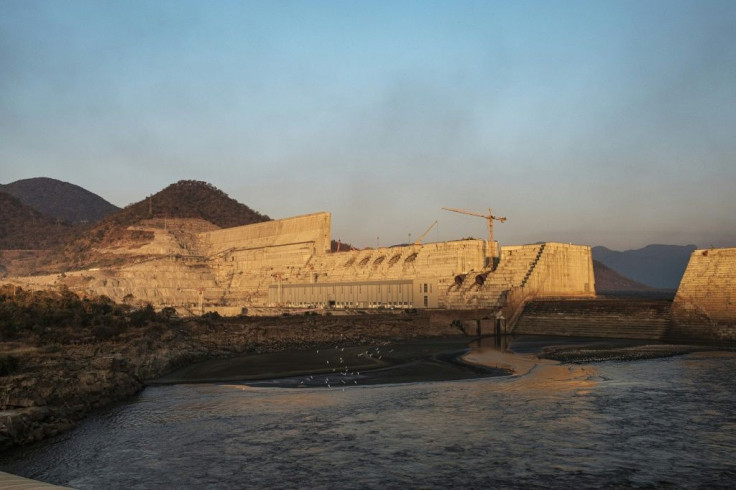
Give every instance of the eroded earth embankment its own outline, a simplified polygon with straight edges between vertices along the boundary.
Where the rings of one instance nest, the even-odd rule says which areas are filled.
[[[452,326],[430,325],[426,315],[397,313],[348,317],[300,316],[261,318],[175,320],[132,328],[110,340],[80,341],[78,335],[74,342],[43,345],[18,339],[1,343],[4,364],[0,370],[0,450],[50,437],[68,429],[89,411],[129,397],[142,389],[145,383],[193,362],[242,354],[306,349],[323,345],[374,345],[380,341],[463,334]]]

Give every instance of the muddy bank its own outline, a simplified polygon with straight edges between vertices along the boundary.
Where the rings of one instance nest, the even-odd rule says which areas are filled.
[[[189,383],[239,383],[257,386],[298,388],[303,387],[317,387],[336,388],[348,385],[368,385],[422,381],[443,381],[502,375],[508,375],[509,371],[468,364],[460,359],[468,350],[469,338],[465,336],[454,336],[404,340],[381,340],[369,345],[351,346],[340,342],[318,348],[286,352],[282,351],[206,361],[185,367],[163,377],[149,381],[150,385]]]
[[[55,435],[72,427],[74,423],[90,411],[129,397],[142,389],[147,381],[157,379],[179,368],[204,360],[250,354],[334,347],[338,343],[343,346],[375,346],[385,342],[413,338],[457,335],[463,333],[453,326],[430,325],[428,317],[421,314],[407,315],[398,313],[372,316],[340,317],[322,317],[310,316],[294,317],[223,319],[212,321],[177,320],[168,325],[156,324],[128,330],[114,340],[44,346],[25,344],[20,340],[0,343],[5,359],[13,360],[4,371],[0,371],[0,450],[16,445],[31,443]]]

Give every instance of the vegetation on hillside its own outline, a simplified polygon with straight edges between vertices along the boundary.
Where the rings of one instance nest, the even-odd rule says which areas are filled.
[[[183,180],[170,185],[161,191],[143,200],[128,206],[106,220],[116,224],[128,226],[145,219],[156,218],[200,218],[210,222],[222,228],[251,224],[271,220],[268,216],[259,213],[231,198],[224,192],[209,183],[191,180]]]
[[[59,245],[73,233],[73,227],[68,223],[47,216],[24,204],[16,198],[4,192],[0,192],[0,236],[0,250],[11,250],[44,249],[55,247]]]
[[[136,308],[131,305],[118,304],[105,296],[82,298],[67,289],[34,291],[25,289],[12,285],[2,285],[0,289],[0,341],[10,341],[21,340],[25,343],[38,345],[84,343],[115,338],[131,327],[142,326],[155,321],[167,321],[171,313],[157,314],[149,304],[141,308]]]

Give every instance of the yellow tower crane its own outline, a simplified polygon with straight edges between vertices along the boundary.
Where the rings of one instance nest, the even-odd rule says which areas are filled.
[[[442,209],[463,214],[484,218],[484,219],[488,220],[489,238],[489,242],[493,242],[493,221],[496,220],[502,223],[506,221],[506,217],[498,217],[493,215],[491,208],[488,208],[488,214],[486,215],[479,213],[469,211],[460,209],[450,208],[443,207]]]
[[[422,240],[423,240],[430,231],[439,223],[436,219],[427,229],[414,243],[414,245],[421,245]]]

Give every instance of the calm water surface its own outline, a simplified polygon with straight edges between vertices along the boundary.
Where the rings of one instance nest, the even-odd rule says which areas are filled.
[[[0,470],[76,488],[286,488],[515,487],[650,487],[733,488],[736,484],[736,354],[713,352],[655,360],[537,367],[527,375],[450,381],[324,388],[273,388],[231,384],[151,386],[129,402],[96,413],[66,435],[0,458]]]

